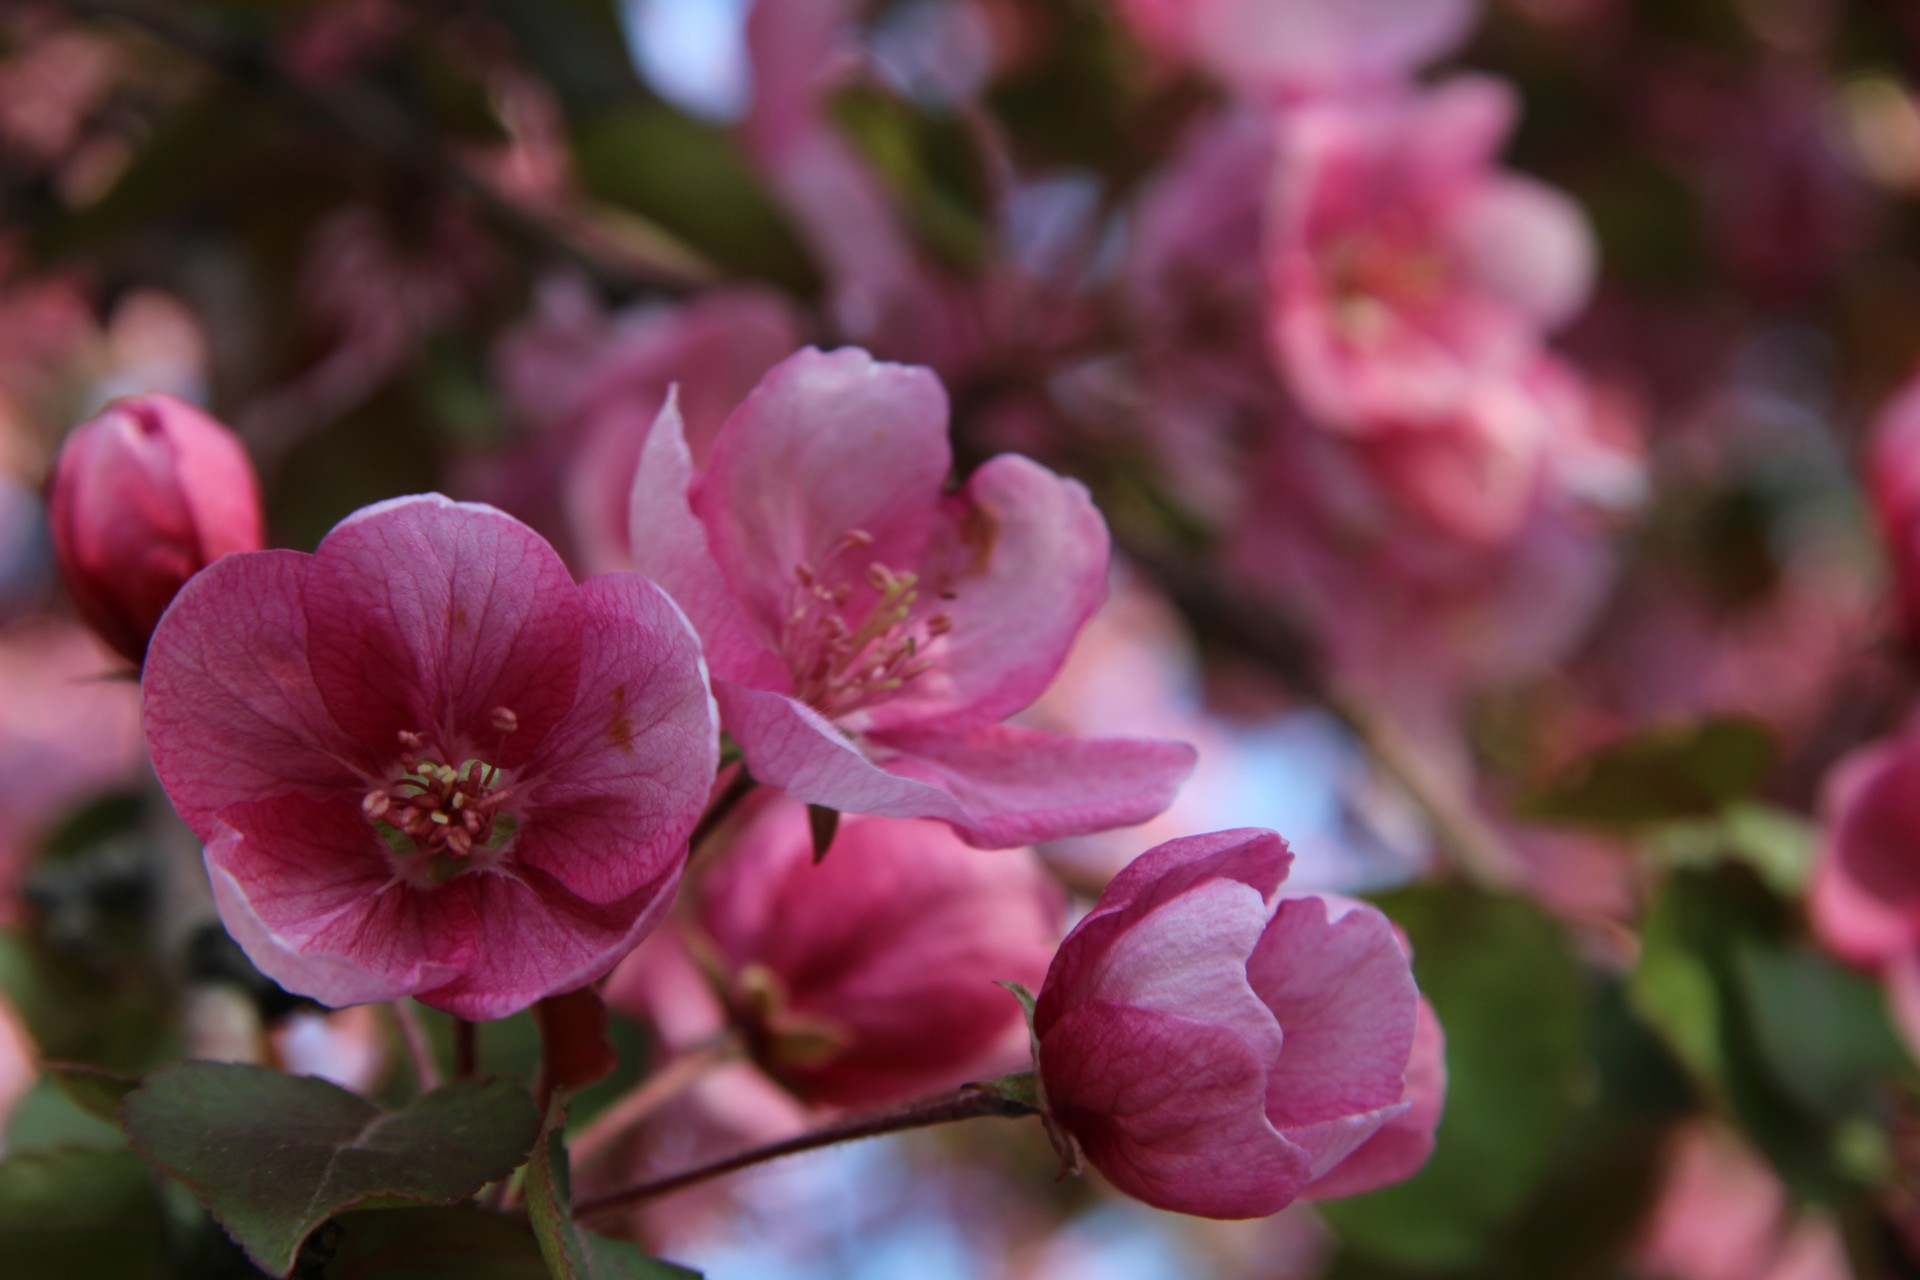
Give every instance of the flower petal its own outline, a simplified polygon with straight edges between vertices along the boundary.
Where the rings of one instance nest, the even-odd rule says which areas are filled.
[[[1283,1027],[1286,1043],[1270,1075],[1267,1114],[1282,1132],[1392,1106],[1401,1100],[1413,1043],[1418,995],[1406,956],[1390,923],[1374,908],[1355,903],[1330,922],[1326,902],[1311,897],[1282,900],[1248,964],[1249,982]]]
[[[1058,673],[1077,634],[1106,598],[1110,543],[1107,528],[1084,486],[1019,455],[1000,455],[977,468],[960,494],[947,500],[923,565],[920,587],[926,608],[948,615],[953,627],[926,650],[932,665],[865,718],[864,725],[877,730],[910,726],[958,731],[996,723],[1033,702]]]
[[[958,824],[968,821],[968,810],[945,789],[887,771],[869,761],[852,741],[815,711],[792,698],[716,679],[713,688],[726,729],[740,745],[747,768],[758,781],[780,787],[799,800],[843,811],[895,817],[931,817]]]
[[[606,903],[627,897],[642,885],[659,883],[667,866],[685,861],[687,838],[704,807],[718,761],[718,722],[696,636],[680,611],[659,587],[640,574],[622,573],[595,578],[578,589],[585,621],[579,639],[583,670],[574,705],[554,727],[520,785],[527,789],[522,825],[510,856],[515,863],[537,866],[586,902]]]
[[[1362,1194],[1410,1178],[1423,1167],[1435,1147],[1435,1132],[1443,1110],[1447,1081],[1444,1033],[1430,1005],[1423,997],[1418,1003],[1413,1049],[1407,1072],[1405,1109],[1392,1116],[1359,1148],[1316,1181],[1305,1193],[1308,1199],[1325,1200]]]
[[[292,551],[268,551],[225,556],[188,581],[155,631],[142,679],[143,717],[150,758],[171,802],[204,842],[214,841],[223,829],[218,815],[228,806],[291,793],[317,797],[360,786],[357,779],[378,767],[374,758],[335,723],[317,693],[309,666],[303,587],[312,558]]]
[[[305,590],[313,677],[333,718],[363,743],[393,744],[403,731],[443,734],[442,748],[454,754],[484,751],[488,762],[511,769],[529,760],[550,728],[571,707],[579,675],[582,610],[572,579],[557,553],[536,532],[494,508],[427,495],[378,503],[347,518],[323,539],[308,569]],[[493,711],[503,707],[513,712],[519,727],[507,736],[492,728]]]
[[[1041,1038],[1038,1067],[1051,1110],[1081,1143],[1092,1162],[1122,1191],[1160,1208],[1215,1218],[1250,1218],[1275,1214],[1293,1200],[1311,1179],[1307,1156],[1269,1125],[1262,1109],[1267,1067],[1235,1032],[1167,1013],[1091,1003],[1072,1010]]]
[[[786,625],[798,565],[829,573],[827,558],[845,535],[857,531],[872,539],[869,545],[841,555],[848,582],[861,584],[869,562],[907,571],[919,565],[933,527],[938,498],[951,466],[947,397],[937,377],[928,369],[876,362],[863,350],[847,348],[826,355],[809,347],[773,368],[723,426],[694,506],[711,539],[713,554],[745,610],[770,642]]]
[[[980,848],[1002,848],[1135,825],[1163,813],[1195,766],[1197,755],[1188,744],[1162,740],[1079,738],[1002,725],[977,729],[963,735],[919,730],[869,734],[889,770],[949,791],[963,812],[951,819],[964,840]]]
[[[766,646],[773,638],[757,636],[712,557],[707,532],[693,513],[689,498],[696,481],[677,394],[668,397],[647,437],[634,474],[627,522],[631,533],[631,561],[635,567],[655,580],[683,609],[698,632],[715,676],[778,692],[791,690],[791,677],[779,656]]]

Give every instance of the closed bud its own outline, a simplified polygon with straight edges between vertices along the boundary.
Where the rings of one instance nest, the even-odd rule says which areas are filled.
[[[152,393],[117,400],[70,434],[55,465],[49,487],[49,516],[61,572],[76,608],[101,638],[136,664],[142,662],[150,636],[175,594],[190,577],[223,554],[262,548],[264,520],[258,482],[242,446],[231,432],[198,409],[167,395]]]

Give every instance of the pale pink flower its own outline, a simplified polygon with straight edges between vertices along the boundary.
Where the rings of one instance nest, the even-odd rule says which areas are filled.
[[[754,777],[811,803],[851,812],[941,819],[978,847],[1004,847],[1143,821],[1164,809],[1193,765],[1193,752],[1181,743],[1063,738],[1000,723],[1035,700],[1058,670],[1074,637],[1104,598],[1110,540],[1084,488],[1014,454],[983,463],[955,495],[942,492],[951,467],[945,392],[929,370],[876,362],[857,348],[824,354],[809,348],[777,365],[723,426],[704,472],[694,469],[676,407],[669,405],[649,435],[635,479],[631,522],[635,563],[669,590],[702,632],[724,721]]]
[[[1356,1194],[1411,1176],[1427,1158],[1445,1090],[1438,1025],[1423,1013],[1404,947],[1386,918],[1363,904],[1276,896],[1292,860],[1284,842],[1271,832],[1246,829],[1174,840],[1149,851],[1120,873],[1062,944],[1039,994],[1032,1026],[1047,1110],[1117,1188],[1158,1207],[1215,1218],[1265,1217],[1300,1197]]]
[[[1159,54],[1177,62],[1196,62],[1244,91],[1342,91],[1370,89],[1392,84],[1463,43],[1479,17],[1480,0],[1120,0],[1120,8],[1143,40]]]
[[[639,574],[607,575],[576,586],[549,545],[501,512],[431,495],[373,505],[336,526],[314,554],[261,552],[225,558],[187,586],[156,632],[144,676],[145,727],[154,767],[180,814],[204,841],[215,901],[229,930],[261,970],[287,988],[334,1006],[411,996],[464,1018],[496,1018],[601,976],[655,925],[671,900],[717,764],[717,733],[696,639],[666,595]]]
[[[5,1155],[4,1136],[8,1120],[15,1106],[39,1077],[38,1056],[31,1039],[14,1009],[4,996],[0,996],[0,1157]]]
[[[812,1103],[835,1106],[880,1105],[1014,1069],[1025,1057],[1025,1031],[1018,1006],[995,982],[1039,983],[1059,939],[1065,900],[1026,849],[986,855],[964,845],[945,824],[853,816],[842,821],[826,858],[816,867],[806,807],[786,797],[771,797],[741,832],[724,860],[701,880],[695,916],[701,942],[725,972],[732,1014],[764,1068]]]
[[[264,542],[264,517],[257,478],[239,440],[227,428],[192,406],[161,393],[119,399],[67,437],[49,483],[48,514],[61,571],[76,608],[99,636],[133,663],[141,662],[153,629],[182,584],[221,555],[260,549]]]
[[[1489,376],[1511,376],[1533,365],[1541,337],[1581,308],[1591,287],[1595,257],[1590,232],[1576,205],[1554,189],[1493,167],[1496,153],[1512,127],[1517,105],[1512,88],[1489,78],[1461,77],[1436,88],[1365,101],[1308,104],[1288,113],[1282,124],[1267,251],[1273,340],[1290,387],[1311,416],[1328,429],[1359,435],[1417,427],[1443,429],[1458,418]]]

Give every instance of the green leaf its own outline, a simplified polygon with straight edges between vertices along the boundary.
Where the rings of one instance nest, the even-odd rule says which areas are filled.
[[[486,1211],[473,1205],[348,1212],[313,1237],[305,1257],[326,1257],[323,1280],[548,1280],[549,1274],[531,1227],[524,1221]]]
[[[1725,861],[1743,864],[1752,870],[1771,891],[1784,898],[1796,898],[1803,893],[1813,860],[1814,834],[1811,825],[1793,813],[1765,805],[1742,801],[1729,804],[1721,815],[1707,820],[1671,823],[1651,833],[1651,849],[1658,860],[1669,868],[1710,868]]]
[[[528,1215],[552,1280],[698,1280],[698,1273],[644,1256],[635,1246],[595,1235],[573,1221],[570,1204],[570,1166],[564,1139],[566,1104],[562,1094],[555,1093],[526,1174],[525,1191]]]
[[[156,1167],[187,1184],[256,1263],[277,1276],[287,1274],[306,1236],[335,1213],[378,1202],[455,1203],[505,1176],[524,1160],[540,1123],[531,1100],[521,1087],[506,1081],[461,1081],[420,1097],[401,1111],[389,1112],[326,1081],[236,1064],[185,1062],[153,1072],[122,1104],[123,1124],[137,1151]]]
[[[143,1280],[168,1276],[162,1211],[153,1194],[151,1173],[133,1152],[67,1149],[11,1156],[0,1164],[0,1265],[9,1280],[76,1280],[80,1277],[110,1276],[117,1280]]]
[[[1907,1056],[1889,1022],[1882,994],[1875,984],[1820,955],[1803,949],[1778,950],[1746,945],[1737,954],[1738,973],[1751,1014],[1757,1045],[1781,1085],[1812,1110],[1836,1119],[1864,1111],[1873,1103],[1876,1084],[1909,1068]]]
[[[83,1110],[100,1119],[118,1122],[120,1103],[140,1084],[137,1079],[83,1064],[47,1062],[43,1067],[66,1097]]]
[[[1351,1249],[1388,1262],[1419,1266],[1469,1266],[1482,1258],[1495,1231],[1519,1212],[1546,1174],[1586,1083],[1590,1059],[1589,996],[1583,970],[1561,928],[1530,901],[1435,885],[1392,894],[1379,903],[1406,930],[1413,944],[1416,976],[1446,1031],[1450,1090],[1434,1156],[1424,1171],[1409,1181],[1359,1199],[1320,1206]]]
[[[1616,829],[1716,816],[1734,802],[1750,796],[1766,778],[1775,758],[1773,735],[1757,721],[1732,717],[1653,729],[1596,753],[1573,777],[1523,797],[1516,808],[1523,818]]]

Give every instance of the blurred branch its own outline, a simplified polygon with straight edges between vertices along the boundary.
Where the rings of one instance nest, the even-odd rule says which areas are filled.
[[[181,12],[181,6],[140,0],[57,0],[73,17],[124,23],[205,64],[271,102],[309,129],[344,140],[358,150],[468,200],[505,234],[539,256],[572,265],[616,297],[640,290],[683,292],[717,280],[720,271],[664,231],[624,217],[619,228],[598,229],[586,219],[532,208],[513,200],[447,153],[437,137],[398,105],[364,85],[310,86],[293,79],[252,44],[229,38]]]
[[[1519,861],[1511,847],[1388,713],[1341,686],[1328,671],[1303,629],[1279,610],[1249,597],[1248,592],[1206,565],[1121,538],[1122,548],[1131,561],[1151,576],[1199,633],[1267,666],[1299,694],[1325,709],[1357,739],[1376,766],[1420,809],[1441,848],[1460,872],[1478,884],[1493,887],[1512,885],[1519,877]]]

